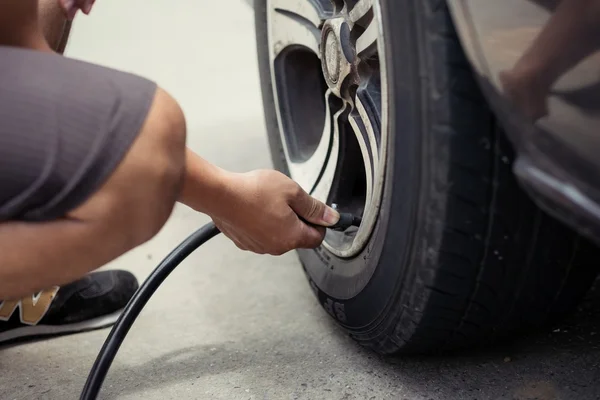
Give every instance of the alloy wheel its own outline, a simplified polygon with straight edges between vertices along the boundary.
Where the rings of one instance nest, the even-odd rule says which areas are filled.
[[[379,2],[375,0],[267,0],[267,7],[271,72],[278,123],[283,145],[283,152],[290,176],[314,197],[329,204],[335,204],[341,211],[353,213],[362,217],[361,226],[342,232],[328,231],[324,244],[327,249],[339,257],[353,257],[362,251],[368,241],[377,219],[381,199],[386,168],[388,137],[387,117],[388,109],[384,51]]]

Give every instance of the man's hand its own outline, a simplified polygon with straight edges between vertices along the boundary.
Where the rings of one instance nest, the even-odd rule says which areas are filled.
[[[85,15],[89,14],[94,4],[95,0],[58,0],[67,18],[71,20],[75,17],[76,13],[81,10]]]
[[[186,157],[186,172],[180,197],[181,202],[198,211],[209,215],[224,234],[230,238],[239,248],[261,254],[280,255],[297,248],[315,248],[322,243],[325,233],[323,226],[332,226],[339,221],[339,213],[309,195],[295,182],[283,174],[272,170],[260,170],[247,173],[234,173],[222,170],[188,150]]]
[[[269,170],[260,170],[242,174],[227,173],[225,179],[225,192],[227,197],[220,202],[222,206],[208,212],[218,227],[241,249],[260,254],[280,255],[297,248],[314,248],[320,245],[324,238],[325,230],[322,226],[333,226],[339,219],[339,213],[309,195],[296,183],[286,176],[278,172]]]

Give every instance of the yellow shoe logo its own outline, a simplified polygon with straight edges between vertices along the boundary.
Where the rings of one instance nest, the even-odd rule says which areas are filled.
[[[60,287],[54,287],[50,289],[45,290],[31,296],[25,297],[19,300],[2,301],[0,304],[0,321],[8,321],[11,317],[17,308],[19,308],[20,314],[20,320],[23,324],[30,325],[36,325],[46,314]]]

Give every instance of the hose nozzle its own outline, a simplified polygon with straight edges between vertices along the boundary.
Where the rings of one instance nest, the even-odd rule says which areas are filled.
[[[349,228],[349,227],[354,226],[359,227],[361,223],[361,217],[354,215],[350,213],[340,213],[340,219],[335,225],[328,227],[329,229],[342,232]]]
[[[359,227],[362,221],[361,217],[354,215],[350,213],[340,213],[340,220],[334,225],[328,228],[332,230],[342,232],[346,230],[352,226]],[[338,206],[335,202],[331,206],[334,210],[338,211]]]

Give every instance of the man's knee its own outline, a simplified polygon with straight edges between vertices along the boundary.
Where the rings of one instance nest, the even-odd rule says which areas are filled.
[[[187,131],[185,117],[180,105],[165,91],[159,88],[156,93],[153,105],[139,135],[152,137],[149,143],[148,153],[139,153],[147,158],[149,179],[155,183],[154,191],[158,197],[154,199],[147,199],[151,205],[148,211],[151,222],[145,239],[148,239],[158,232],[170,215],[173,207],[179,197],[182,188],[186,164],[186,137]]]
[[[111,231],[119,231],[127,236],[129,247],[134,247],[152,238],[162,227],[169,217],[179,196],[185,171],[186,127],[184,115],[178,103],[162,89],[158,89],[147,117],[137,137],[126,156],[102,188],[83,205],[69,215],[79,218],[86,218],[90,216],[100,221]]]
[[[159,87],[155,94],[154,100],[142,129],[141,134],[147,132],[151,135],[155,135],[169,150],[179,152],[183,149],[185,152],[186,132],[186,123],[185,116],[178,102],[168,93]]]

